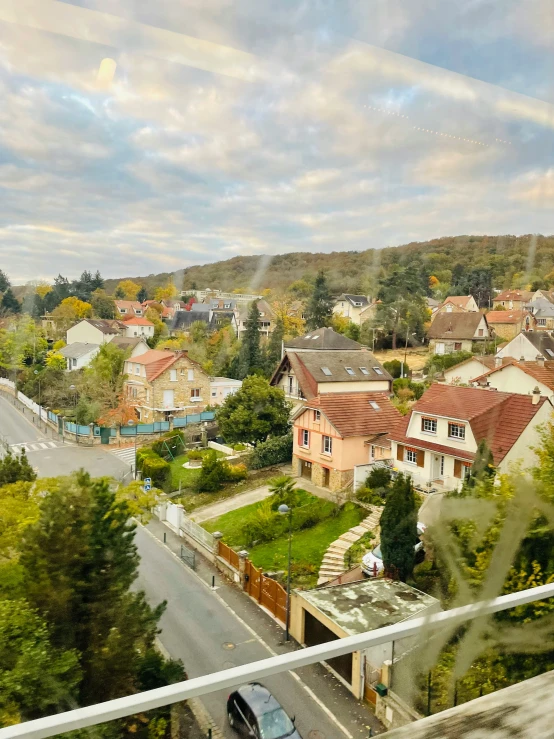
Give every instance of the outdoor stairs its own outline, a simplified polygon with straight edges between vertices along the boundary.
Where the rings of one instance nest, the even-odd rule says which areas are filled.
[[[317,585],[322,585],[337,577],[345,572],[347,568],[345,562],[345,555],[352,545],[366,533],[370,531],[377,533],[382,512],[382,507],[372,506],[370,514],[358,525],[352,528],[340,536],[338,539],[331,543],[324,556],[320,567]]]

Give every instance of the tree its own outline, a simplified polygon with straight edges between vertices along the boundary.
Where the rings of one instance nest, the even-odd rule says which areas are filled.
[[[21,313],[21,305],[17,299],[16,299],[11,287],[8,287],[4,293],[2,299],[0,303],[0,307],[7,313],[16,314]]]
[[[455,295],[472,295],[476,301],[479,307],[489,307],[490,303],[494,296],[492,281],[492,269],[480,267],[464,271],[453,285],[450,294]]]
[[[485,438],[479,444],[471,470],[471,474],[464,482],[464,486],[474,487],[476,482],[485,478],[494,478],[496,471],[493,460],[493,456]]]
[[[408,268],[397,268],[387,277],[382,280],[378,294],[379,302],[377,306],[375,318],[375,325],[381,326],[392,335],[392,348],[397,349],[397,338],[399,334],[405,338],[408,334],[408,343],[411,343],[411,334],[415,332],[422,339],[424,332],[424,324],[428,317],[425,299],[425,290],[416,271]]]
[[[313,330],[317,328],[321,328],[329,325],[332,319],[333,311],[333,303],[325,275],[321,270],[316,277],[314,288],[306,309],[306,329]]]
[[[284,331],[285,336],[292,337],[303,335],[305,331],[305,323],[302,317],[303,307],[297,300],[294,306],[292,301],[286,297],[272,302],[272,307],[277,319],[281,319],[283,323]]]
[[[105,283],[98,269],[91,280],[91,285],[93,292],[99,290],[104,290],[105,286]]]
[[[148,294],[146,288],[142,284],[139,291],[138,290],[137,298],[138,302],[143,303],[147,300],[148,296]]]
[[[154,324],[154,336],[146,340],[150,348],[154,348],[162,336],[167,336],[169,332],[167,326],[160,318],[160,314],[153,308],[149,307],[146,312],[145,317]]]
[[[108,343],[101,346],[99,351],[92,360],[89,366],[84,369],[81,380],[78,384],[81,391],[90,401],[97,404],[104,412],[118,407],[123,391],[123,386],[127,376],[124,372],[125,358],[125,352],[112,344]]]
[[[253,301],[249,310],[246,330],[242,339],[242,343],[240,353],[240,369],[241,379],[251,374],[262,371],[262,360],[260,348],[260,340],[259,325],[260,313],[256,301]]]
[[[268,381],[264,378],[259,376],[248,376],[243,382],[241,389],[234,394],[227,397],[223,404],[216,410],[216,418],[224,438],[230,442],[250,442],[255,443],[266,440],[269,436],[282,436],[286,434],[290,425],[290,413],[291,405],[286,401],[284,393],[281,389],[270,386]]]
[[[17,481],[10,484],[1,484],[0,489],[0,562],[13,559],[16,554],[19,541],[25,528],[38,520],[40,496],[41,492],[32,482],[24,481]]]
[[[154,299],[158,301],[166,300],[170,300],[176,297],[178,293],[177,289],[170,279],[165,286],[157,288],[154,294]]]
[[[52,645],[45,620],[23,600],[0,600],[0,607],[0,692],[0,726],[8,726],[73,707],[80,678],[78,653],[73,649],[68,650],[58,649]]]
[[[22,481],[32,481],[36,479],[36,474],[29,462],[24,449],[21,450],[19,456],[14,455],[9,448],[4,457],[0,461],[0,487],[6,485]]]
[[[77,701],[81,706],[108,700],[141,690],[141,674],[145,660],[149,659],[154,647],[158,620],[164,609],[164,603],[153,609],[146,602],[144,593],[129,590],[137,577],[139,560],[134,542],[134,526],[129,519],[129,510],[124,500],[118,500],[107,479],[91,480],[89,475],[82,472],[57,480],[58,486],[42,501],[39,521],[26,529],[20,545],[20,564],[24,573],[25,591],[31,606],[48,619],[53,647],[62,650],[76,650],[80,657],[81,679],[77,688]]]
[[[129,300],[133,301],[137,299],[138,293],[142,286],[129,279],[120,282],[116,289],[116,297],[122,296],[123,299]]]
[[[62,301],[52,312],[53,317],[62,329],[67,329],[73,324],[92,315],[92,304],[81,300],[75,296],[70,296]]]
[[[417,537],[417,513],[414,492],[410,478],[398,475],[387,497],[380,523],[381,531],[381,548],[383,556],[385,575],[405,582],[413,571],[415,553],[414,548]]]
[[[125,293],[123,289],[119,286],[115,289],[114,295],[115,299],[119,299],[120,300],[125,299]]]
[[[50,368],[56,370],[66,370],[67,364],[65,357],[60,353],[52,350],[47,353],[45,359],[45,365]]]
[[[266,374],[269,378],[273,373],[281,359],[283,349],[284,331],[284,324],[282,319],[279,316],[276,321],[275,327],[270,337],[266,348],[265,357],[265,364]]]
[[[106,292],[102,289],[98,289],[93,292],[91,300],[92,310],[95,316],[101,319],[112,319],[116,318],[116,308],[114,299],[106,294]]]
[[[4,293],[5,292],[10,288],[11,284],[7,275],[3,270],[0,270],[0,293]]]
[[[133,401],[122,392],[117,399],[117,404],[115,408],[107,408],[98,418],[98,424],[102,426],[123,426],[127,425],[129,421],[137,422],[138,415],[136,411],[137,403]]]

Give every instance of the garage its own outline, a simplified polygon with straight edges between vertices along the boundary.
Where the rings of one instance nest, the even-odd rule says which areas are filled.
[[[312,646],[336,640],[340,638],[319,620],[308,611],[304,611],[304,616],[305,642],[306,646]],[[352,684],[352,674],[353,664],[352,653],[327,660],[327,664],[341,677],[351,686]]]
[[[301,470],[301,477],[302,477],[311,481],[312,477],[312,462],[304,460],[300,460]]]

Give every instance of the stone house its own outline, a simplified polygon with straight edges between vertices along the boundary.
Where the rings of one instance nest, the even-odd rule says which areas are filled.
[[[127,376],[124,385],[124,391],[129,399],[137,404],[137,412],[141,423],[168,420],[170,415],[180,417],[201,412],[210,403],[210,379],[199,364],[190,359],[186,351],[150,350],[145,353],[129,359],[125,363],[125,372]]]
[[[486,314],[487,322],[490,328],[497,336],[507,340],[511,340],[522,331],[528,331],[534,329],[536,321],[532,314],[525,310],[508,310],[496,311],[492,310]]]
[[[352,481],[354,476],[354,466],[381,459],[390,459],[390,445],[387,436],[401,419],[401,415],[391,402],[387,393],[371,392],[324,393],[309,401],[294,414],[293,440],[293,469],[297,475],[309,479],[315,484],[329,489],[334,492],[339,491]]]
[[[442,313],[438,312],[435,317],[428,331],[430,353],[441,355],[461,351],[471,351],[473,342],[485,342],[490,336],[487,320],[484,315],[478,312],[462,312]]]
[[[479,308],[473,296],[470,295],[466,296],[448,296],[438,308],[438,312],[442,313],[463,312],[478,312]]]
[[[525,290],[508,289],[495,296],[493,299],[493,306],[502,306],[503,309],[508,310],[523,310],[525,306],[533,297],[533,292]]]

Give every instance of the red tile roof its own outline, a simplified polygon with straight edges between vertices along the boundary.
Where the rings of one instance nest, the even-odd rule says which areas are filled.
[[[154,324],[147,319],[139,316],[137,317],[131,317],[124,321],[125,325],[131,325],[154,326]]]
[[[495,464],[499,463],[506,455],[547,399],[542,396],[535,406],[531,396],[500,392],[479,388],[471,388],[434,384],[427,390],[419,401],[413,406],[412,413],[430,414],[469,422],[476,441],[486,440],[492,452]],[[405,420],[405,425],[400,426],[391,433],[391,439],[403,443],[425,448],[425,442],[405,436],[409,424]],[[455,457],[466,458],[468,453],[449,447],[445,447],[447,453]]]
[[[523,322],[527,315],[531,316],[531,314],[523,310],[512,310],[494,311],[495,310],[487,312],[486,316],[488,324],[517,324]]]
[[[153,380],[177,361],[181,354],[169,351],[155,350],[149,350],[143,354],[133,357],[130,361],[138,364],[142,364],[146,366],[146,376],[149,381]]]
[[[472,297],[471,294],[467,296],[450,296],[445,299],[441,307],[449,303],[450,303],[459,307],[464,308]]]
[[[388,433],[401,421],[402,416],[392,403],[386,393],[371,392],[354,392],[350,393],[324,393],[308,403],[306,407],[320,410],[343,437],[351,437],[372,434]],[[379,408],[372,407],[371,403],[375,403]]]
[[[514,290],[508,289],[493,297],[493,303],[497,301],[507,301],[511,300],[520,301],[528,301],[532,297],[533,293],[532,291],[520,290]]]

